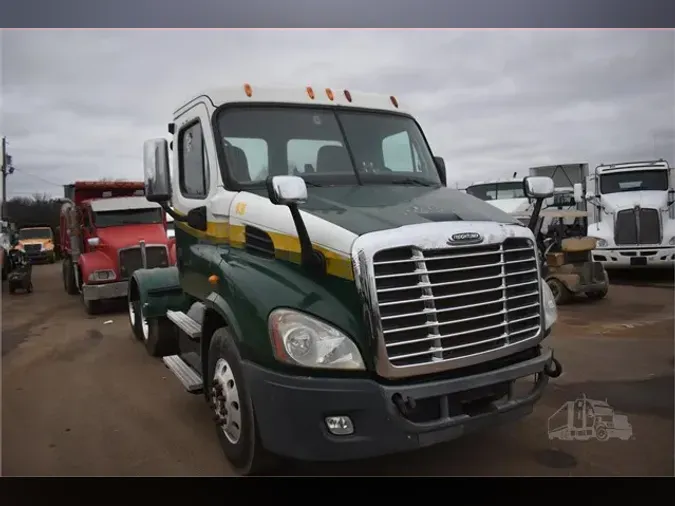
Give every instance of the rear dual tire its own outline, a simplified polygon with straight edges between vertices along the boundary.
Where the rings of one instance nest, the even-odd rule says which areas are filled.
[[[157,357],[169,356],[179,353],[177,330],[175,326],[164,316],[148,318],[143,313],[143,309],[140,300],[128,300],[129,321],[133,336],[144,344],[147,352],[150,356]]]

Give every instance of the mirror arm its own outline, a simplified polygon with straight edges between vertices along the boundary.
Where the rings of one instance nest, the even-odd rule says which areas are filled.
[[[544,200],[543,198],[537,198],[534,207],[533,211],[530,217],[530,220],[528,224],[528,228],[534,233],[534,231],[538,222],[539,216]]]
[[[175,212],[169,205],[165,203],[161,203],[160,205],[165,212],[172,217],[175,221],[182,222],[187,222],[187,216],[180,215]]]
[[[307,268],[315,274],[325,274],[326,270],[326,261],[324,256],[321,252],[314,250],[305,223],[301,216],[299,208],[296,204],[289,204],[287,207],[289,208],[294,224],[297,231],[300,244],[301,254],[301,262],[303,266]]]

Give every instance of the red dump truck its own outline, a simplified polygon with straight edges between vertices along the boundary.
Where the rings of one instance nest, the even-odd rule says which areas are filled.
[[[127,297],[128,280],[135,270],[140,268],[167,267],[175,264],[175,245],[169,239],[167,232],[166,214],[158,204],[148,201],[144,195],[144,186],[142,182],[96,181],[80,181],[64,186],[64,203],[61,208],[60,225],[60,241],[63,258],[62,269],[64,289],[68,294],[81,296],[84,307],[89,314],[100,312],[102,300]]]

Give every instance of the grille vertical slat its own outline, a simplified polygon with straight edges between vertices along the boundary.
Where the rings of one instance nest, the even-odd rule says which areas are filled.
[[[627,209],[617,212],[615,224],[615,243],[618,245],[623,245],[660,244],[662,235],[661,232],[661,226],[658,209],[649,208],[642,208],[638,207],[633,209]]]
[[[661,241],[661,228],[658,209],[650,208],[640,208],[639,236],[640,244],[659,244]]]
[[[140,247],[132,247],[134,248],[123,249],[119,253],[120,277],[122,281],[130,278],[136,270],[143,268],[143,265]],[[164,267],[169,267],[167,248],[163,246],[148,246],[146,249],[147,268]]]
[[[538,274],[534,246],[527,238],[508,238],[502,244],[498,244],[425,250],[413,247],[403,247],[379,251],[373,258],[376,298],[388,361],[395,366],[410,366],[455,359],[496,349],[537,335],[541,324]]]

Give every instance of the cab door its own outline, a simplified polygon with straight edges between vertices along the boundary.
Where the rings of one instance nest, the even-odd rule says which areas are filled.
[[[198,208],[206,213],[209,224],[207,232],[192,228],[183,222],[176,222],[175,230],[176,250],[176,264],[179,268],[181,284],[185,292],[199,299],[207,297],[214,288],[207,280],[221,259],[220,250],[227,237],[218,234],[219,227],[214,226],[213,204],[217,203],[219,220],[227,219],[232,194],[223,190],[219,172],[214,136],[211,127],[209,109],[204,102],[198,101],[186,107],[175,121],[176,128],[173,147],[174,153],[172,206],[175,210],[184,216]]]

